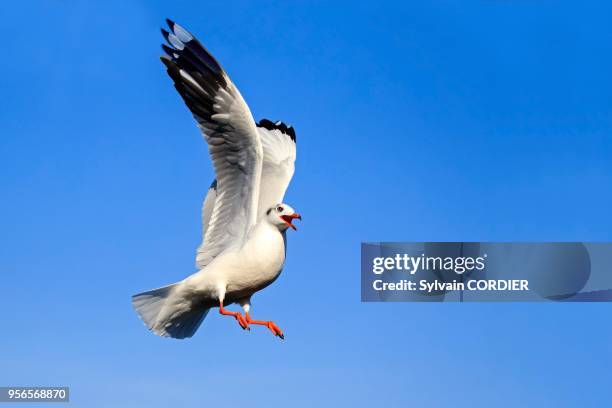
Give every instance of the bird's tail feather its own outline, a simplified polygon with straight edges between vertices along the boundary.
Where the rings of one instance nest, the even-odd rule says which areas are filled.
[[[132,296],[132,304],[134,308],[147,327],[156,334],[161,336],[181,339],[193,336],[208,313],[209,309],[204,307],[194,307],[171,297],[177,289],[180,283],[170,285]]]

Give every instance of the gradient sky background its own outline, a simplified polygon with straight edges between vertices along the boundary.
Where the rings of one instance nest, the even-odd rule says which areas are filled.
[[[493,240],[612,241],[612,35],[610,2],[514,1],[432,1],[421,4],[334,2],[68,1],[2,2],[2,61],[0,65],[1,273],[0,385],[70,385],[73,407],[294,406],[429,406],[434,407],[601,406],[612,397],[609,381],[612,362],[612,304],[361,304],[359,286],[360,241]],[[299,231],[289,233],[288,261],[279,281],[253,298],[255,317],[275,320],[287,335],[283,343],[258,326],[246,334],[230,319],[211,313],[194,338],[185,342],[162,339],[148,333],[131,308],[130,295],[176,281],[194,272],[194,251],[200,239],[199,206],[213,175],[205,144],[159,61],[160,28],[168,16],[191,30],[223,64],[258,118],[281,119],[296,126],[299,145],[297,171],[286,200],[305,216]]]

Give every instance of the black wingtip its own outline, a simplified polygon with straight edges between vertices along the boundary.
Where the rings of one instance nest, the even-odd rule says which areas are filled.
[[[172,61],[168,56],[163,55],[159,57],[162,63],[165,65],[168,70],[172,69],[174,65]]]
[[[159,29],[161,30],[162,35],[166,41],[170,41],[168,39],[170,33],[166,30],[163,28]]]
[[[289,135],[294,142],[296,141],[296,136],[294,128],[291,126],[289,126],[287,130]]]
[[[173,31],[174,31],[174,28],[175,22],[168,18],[165,19],[167,20],[165,20],[169,28]]]
[[[262,127],[268,130],[273,130],[278,129],[280,132],[289,136],[293,142],[296,142],[296,136],[294,128],[292,126],[288,126],[284,123],[280,121],[274,122],[267,119],[261,119],[257,125],[258,127]]]
[[[161,44],[162,49],[169,57],[174,58],[178,55],[174,49],[164,44]]]

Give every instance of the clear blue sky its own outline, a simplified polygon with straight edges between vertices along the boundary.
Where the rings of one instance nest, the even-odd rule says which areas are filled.
[[[419,5],[319,2],[24,1],[2,2],[0,89],[1,288],[0,385],[71,385],[73,407],[256,406],[429,406],[434,407],[601,406],[612,397],[609,381],[612,362],[612,304],[361,304],[359,250],[361,241],[490,240],[612,240],[612,35],[610,2],[500,1],[432,1]],[[276,321],[287,333],[284,343],[260,327],[246,334],[230,319],[211,313],[195,337],[185,342],[158,338],[147,332],[130,307],[132,293],[174,282],[194,272],[194,252],[200,238],[199,210],[205,190],[213,176],[205,145],[159,61],[160,26],[169,16],[196,34],[225,67],[258,118],[282,119],[296,126],[299,144],[297,171],[286,200],[305,217],[298,231],[289,233],[288,261],[279,281],[253,298],[255,316]]]

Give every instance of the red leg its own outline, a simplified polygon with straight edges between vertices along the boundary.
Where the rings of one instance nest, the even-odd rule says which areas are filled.
[[[279,337],[284,340],[284,335],[280,328],[273,322],[271,321],[252,320],[248,312],[245,313],[246,316],[246,320],[247,324],[253,324],[266,326],[269,330],[271,330],[274,335]]]
[[[220,314],[224,315],[233,316],[238,322],[240,326],[244,329],[248,329],[248,324],[244,317],[238,312],[234,312],[228,311],[223,307],[223,302],[220,302],[220,308],[219,310]]]

